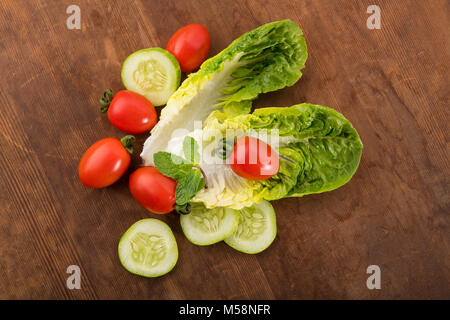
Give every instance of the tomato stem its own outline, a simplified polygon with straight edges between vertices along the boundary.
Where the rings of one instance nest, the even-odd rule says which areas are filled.
[[[230,155],[234,148],[235,142],[233,138],[233,140],[229,139],[223,138],[220,143],[218,149],[217,147],[218,156],[224,160],[226,160]]]
[[[133,143],[135,139],[136,138],[132,135],[125,135],[120,141],[126,150],[131,154],[132,154],[134,149],[133,147]]]
[[[180,205],[176,204],[175,206],[175,210],[180,214],[184,214],[182,215],[189,214],[190,212],[191,206],[189,202],[183,205]]]
[[[108,109],[113,97],[113,91],[110,89],[106,89],[103,94],[103,97],[99,99],[99,101],[101,105],[100,111],[103,113],[105,113]]]

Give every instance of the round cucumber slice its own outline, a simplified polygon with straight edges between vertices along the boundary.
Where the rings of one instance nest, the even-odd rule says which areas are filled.
[[[119,258],[124,268],[134,274],[146,277],[156,277],[161,276],[169,272],[175,265],[178,259],[178,250],[175,238],[169,226],[165,223],[156,219],[150,218],[141,220],[135,223],[125,232],[120,241],[118,247]]]
[[[256,254],[268,248],[274,240],[277,232],[275,211],[269,201],[263,201],[260,203],[254,204],[253,206],[244,208],[238,211],[239,213],[239,224],[234,233],[229,237],[224,240],[226,244],[239,251],[249,254]]]
[[[179,86],[181,77],[181,73],[179,64],[175,57],[169,52],[161,48],[150,48],[137,51],[130,55],[123,63],[121,74],[123,84],[127,89],[138,93],[146,97],[153,105],[158,106],[164,105],[172,94]]]
[[[238,225],[238,215],[236,210],[220,207],[209,209],[205,208],[203,204],[199,203],[191,203],[191,210],[189,214],[180,216],[180,221],[183,232],[189,241],[194,244],[202,246],[206,245],[210,245],[221,241],[232,234]]]

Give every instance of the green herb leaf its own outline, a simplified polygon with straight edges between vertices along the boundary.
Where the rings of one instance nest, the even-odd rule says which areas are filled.
[[[183,158],[175,155],[168,152],[158,152],[154,154],[154,163],[158,171],[164,175],[178,181],[187,175],[192,169],[192,164],[186,164]]]
[[[203,179],[200,170],[196,169],[191,171],[179,180],[176,188],[175,195],[176,204],[183,205],[187,203],[195,196],[198,191]]]
[[[196,193],[203,189],[205,187],[206,181],[203,177],[200,180],[199,184],[198,185],[197,191]]]
[[[186,136],[183,142],[183,151],[186,159],[190,161],[193,164],[198,164],[200,161],[199,146],[195,139],[190,136]]]
[[[175,198],[177,211],[185,214],[189,213],[189,202],[199,191],[205,187],[206,181],[203,177],[201,170],[198,168],[194,168],[192,164],[185,163],[184,159],[168,152],[158,152],[154,154],[154,162],[157,169],[160,173],[177,181],[178,182],[175,193]]]

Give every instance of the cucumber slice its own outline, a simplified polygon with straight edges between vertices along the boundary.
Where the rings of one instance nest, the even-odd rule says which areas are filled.
[[[169,272],[175,265],[178,259],[178,250],[175,238],[169,226],[165,223],[156,219],[150,218],[141,220],[135,223],[125,232],[120,241],[118,247],[119,258],[124,268],[134,274],[146,277],[156,277],[161,276]]]
[[[179,86],[181,77],[181,73],[179,64],[175,57],[169,52],[161,48],[150,48],[137,51],[130,55],[123,64],[121,74],[123,84],[127,89],[138,93],[146,97],[153,105],[158,106],[164,105],[172,94]]]
[[[183,232],[189,241],[194,244],[202,246],[206,245],[210,245],[221,241],[232,234],[238,225],[238,215],[236,210],[220,207],[209,209],[205,208],[203,204],[199,203],[191,203],[191,210],[189,214],[180,216],[180,221]]]
[[[269,201],[263,201],[260,203],[254,204],[253,206],[244,208],[238,211],[239,213],[239,224],[234,234],[224,240],[226,244],[239,251],[249,254],[256,254],[268,248],[275,238],[277,233],[275,212]]]

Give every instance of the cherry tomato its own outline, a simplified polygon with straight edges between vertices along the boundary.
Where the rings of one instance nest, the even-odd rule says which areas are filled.
[[[103,112],[107,111],[109,121],[118,129],[131,134],[139,134],[147,132],[154,127],[157,121],[157,114],[155,109],[151,102],[141,95],[132,91],[126,90],[122,90],[113,95],[111,90],[106,90],[103,98],[99,100],[102,105],[101,111]]]
[[[175,56],[178,61],[183,72],[188,72],[193,70],[200,66],[207,56],[210,46],[210,36],[205,26],[197,24],[189,24],[176,31],[169,40],[166,49]]]
[[[235,145],[232,153],[229,158],[233,161],[230,165],[232,170],[238,175],[244,178],[252,180],[262,180],[270,178],[278,172],[279,168],[279,159],[277,153],[273,150],[271,146],[256,138],[250,137],[245,137],[238,140]]]
[[[102,188],[110,185],[117,181],[125,172],[129,166],[131,161],[129,152],[126,150],[121,141],[114,138],[106,138],[98,141],[88,148],[82,157],[78,169],[79,177],[83,185],[94,188]],[[132,136],[128,136],[121,140],[123,140],[130,137]]]
[[[155,167],[142,167],[132,173],[129,178],[129,189],[136,201],[149,211],[159,214],[165,214],[174,210],[175,202],[175,193],[177,182],[174,180],[161,174]]]

